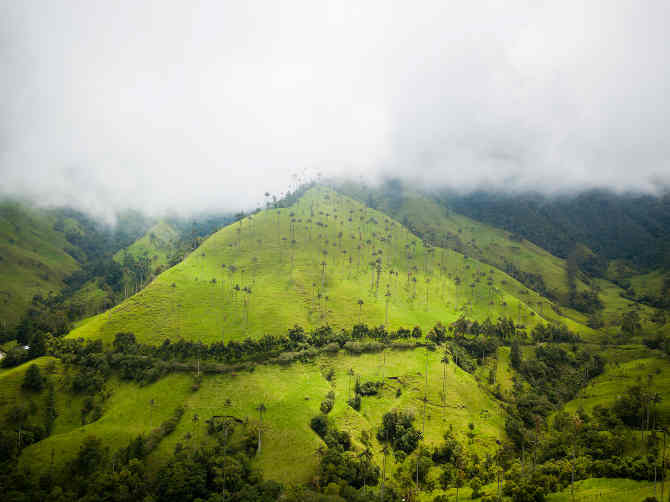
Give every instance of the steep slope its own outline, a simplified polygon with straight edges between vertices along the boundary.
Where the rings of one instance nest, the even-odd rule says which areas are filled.
[[[590,334],[591,330],[560,315],[550,302],[498,269],[450,249],[428,246],[401,225],[387,216],[324,187],[311,189],[290,208],[261,211],[221,230],[208,239],[184,261],[160,275],[141,292],[109,311],[94,318],[69,335],[73,337],[100,338],[110,342],[116,332],[133,332],[141,341],[160,344],[167,338],[182,338],[207,342],[282,334],[295,323],[310,329],[327,323],[335,328],[351,327],[360,321],[373,325],[384,324],[391,329],[418,325],[427,330],[439,320],[446,324],[465,314],[479,320],[507,315],[530,326],[542,320],[562,320],[574,329]]]
[[[473,219],[456,212],[428,197],[405,187],[398,183],[390,182],[378,188],[370,188],[350,183],[341,184],[342,191],[372,205],[407,225],[420,236],[429,242],[456,250],[491,264],[516,277],[530,287],[550,298],[565,299],[569,293],[568,288],[565,260],[557,257],[540,247],[516,234]],[[577,286],[580,290],[586,289],[586,285],[578,279]]]
[[[397,183],[390,182],[376,189],[350,183],[339,184],[343,191],[371,205],[403,222],[424,239],[436,245],[443,245],[495,266],[516,278],[528,287],[561,305],[561,313],[579,323],[588,323],[589,315],[568,307],[570,293],[567,261],[554,255],[519,235],[464,216],[425,196],[407,189]],[[585,294],[597,289],[603,307],[597,314],[603,324],[602,329],[612,335],[618,333],[622,315],[630,309],[640,309],[643,319],[653,318],[658,310],[641,304],[624,291],[619,280],[615,283],[605,278],[589,277],[578,269],[575,274],[575,292]],[[613,263],[607,276],[610,280],[623,274],[632,279],[633,271],[614,273],[623,265],[620,261],[617,268]],[[588,258],[596,256],[588,248],[579,245],[580,256]],[[657,271],[648,275],[650,284],[656,284],[662,272]],[[646,323],[645,328],[652,330],[658,329],[651,323]],[[646,276],[642,276],[635,284],[645,283]]]
[[[65,250],[74,250],[65,237],[65,227],[58,225],[59,218],[46,211],[28,208],[20,203],[3,201],[0,205],[0,276],[2,280],[0,284],[0,322],[8,328],[16,325],[28,307],[34,295],[40,294],[46,297],[50,291],[57,295],[64,286],[63,279],[80,268],[78,262]]]
[[[255,460],[266,477],[284,482],[309,482],[319,462],[315,451],[325,443],[310,428],[310,419],[319,413],[320,403],[329,391],[335,392],[335,405],[330,414],[338,429],[349,432],[354,442],[360,446],[362,434],[369,432],[372,452],[378,465],[382,463],[382,448],[375,435],[383,414],[394,409],[406,410],[414,414],[417,428],[423,429],[423,408],[424,384],[427,397],[425,439],[428,445],[438,445],[445,430],[453,426],[458,439],[465,443],[469,423],[475,424],[470,448],[482,454],[495,450],[496,440],[504,437],[504,411],[501,404],[484,391],[474,377],[453,364],[447,365],[444,401],[442,395],[444,374],[440,351],[413,350],[388,350],[384,353],[354,356],[343,353],[317,358],[313,363],[296,363],[289,366],[260,365],[251,373],[204,376],[198,391],[193,391],[193,376],[188,374],[172,374],[152,384],[142,387],[113,378],[107,382],[102,416],[96,421],[82,425],[79,411],[85,405],[85,397],[70,392],[59,363],[48,375],[56,385],[56,409],[58,413],[51,436],[28,447],[22,454],[21,465],[30,467],[37,476],[49,469],[53,450],[56,467],[62,466],[76,455],[82,442],[90,435],[98,436],[113,451],[125,446],[139,434],[147,434],[171,415],[176,407],[183,406],[185,411],[175,431],[164,439],[150,457],[149,463],[155,469],[170,459],[178,442],[185,446],[209,441],[206,421],[214,415],[227,415],[254,425],[258,424],[257,405],[264,402],[263,451]],[[26,392],[19,387],[28,364],[0,374],[0,398],[5,412],[16,402],[43,402],[47,395]],[[379,394],[363,398],[360,412],[346,405],[353,386],[349,372],[350,367],[361,381],[387,381]],[[40,424],[43,419],[41,411],[29,416],[28,422]],[[52,359],[42,358],[36,362],[45,370]],[[392,458],[388,456],[389,474],[398,466]]]
[[[654,406],[659,415],[659,420],[666,424],[670,419],[670,402],[663,398],[670,395],[670,362],[667,357],[659,351],[650,350],[640,346],[633,345],[608,349],[603,354],[609,362],[603,374],[595,378],[588,387],[582,389],[576,398],[565,405],[567,411],[574,413],[580,408],[585,409],[590,414],[596,405],[611,407],[625,392],[629,388],[640,385],[661,396],[660,402]]]
[[[530,193],[513,194],[478,192],[462,195],[451,193],[443,195],[454,209],[469,216],[523,235],[560,256],[567,257],[577,242],[584,243],[607,260],[618,259],[628,260],[637,266],[655,268],[668,264],[670,257],[668,243],[670,236],[670,194],[666,193],[659,197],[642,194],[618,194],[604,190],[593,190],[577,194],[554,197]]]
[[[178,231],[168,223],[164,221],[160,221],[149,229],[145,234],[128,247],[117,252],[114,256],[114,260],[123,265],[124,255],[127,253],[137,260],[142,257],[146,257],[150,260],[151,270],[155,270],[159,266],[163,266],[167,265],[170,253],[174,250],[174,246],[179,237]]]

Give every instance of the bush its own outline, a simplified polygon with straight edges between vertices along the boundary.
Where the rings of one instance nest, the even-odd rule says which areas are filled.
[[[28,360],[29,356],[28,351],[19,345],[15,347],[8,351],[3,359],[2,358],[1,365],[2,367],[7,368],[17,366]]]
[[[318,415],[313,417],[310,422],[310,426],[320,437],[324,438],[328,430],[328,421],[326,415]]]
[[[408,454],[415,450],[421,437],[421,433],[414,428],[413,423],[414,417],[409,413],[395,410],[385,414],[382,419],[382,424],[377,434],[378,441],[389,441],[393,449],[401,451]]]
[[[45,382],[44,378],[41,374],[39,367],[35,364],[31,364],[25,374],[22,386],[25,390],[26,389],[37,392],[41,391],[44,388]]]
[[[374,395],[378,394],[378,392],[383,383],[379,382],[373,382],[369,381],[362,384],[358,382],[356,384],[356,393],[362,396],[367,396]]]
[[[325,400],[321,402],[320,408],[321,412],[325,415],[329,413],[332,409],[334,405],[334,401],[332,399],[326,398]]]
[[[339,352],[340,348],[339,344],[335,342],[332,342],[323,347],[323,351],[325,352],[334,353]]]

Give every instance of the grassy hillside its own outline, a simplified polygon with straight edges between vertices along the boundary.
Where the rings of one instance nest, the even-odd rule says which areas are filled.
[[[368,199],[379,209],[408,225],[427,240],[459,251],[492,264],[503,270],[515,268],[527,274],[535,274],[541,277],[549,291],[558,297],[565,297],[568,293],[565,260],[557,257],[527,240],[519,237],[507,231],[470,218],[448,209],[431,199],[415,192],[398,187],[377,193],[373,195],[362,187],[346,183],[344,190],[362,201]],[[584,284],[580,282],[579,287],[584,288]]]
[[[381,464],[382,456],[381,447],[374,436],[384,413],[393,409],[409,410],[416,415],[415,425],[421,430],[423,426],[423,399],[427,368],[427,406],[425,428],[426,444],[436,445],[452,424],[459,440],[480,453],[493,450],[496,439],[504,437],[501,405],[479,388],[473,377],[453,364],[447,366],[446,395],[444,401],[441,396],[443,371],[440,352],[388,350],[384,353],[354,356],[343,353],[320,357],[312,363],[299,363],[288,366],[260,365],[254,372],[225,376],[205,376],[198,391],[192,391],[193,375],[175,374],[143,387],[113,379],[107,383],[107,392],[110,396],[103,404],[104,413],[98,421],[82,426],[78,412],[82,405],[82,399],[66,391],[66,379],[59,366],[52,375],[58,390],[57,418],[53,435],[25,449],[20,462],[40,473],[47,469],[52,450],[59,466],[73,458],[82,442],[89,435],[99,436],[112,451],[124,446],[139,433],[146,433],[168,418],[177,406],[185,406],[185,413],[174,433],[165,438],[151,455],[150,463],[155,469],[171,456],[177,443],[208,442],[206,420],[215,415],[228,415],[253,424],[258,424],[257,406],[263,401],[267,409],[263,423],[263,449],[256,461],[268,478],[284,482],[307,482],[315,471],[318,461],[315,451],[324,443],[309,427],[310,419],[318,414],[321,401],[331,389],[336,394],[335,405],[330,415],[339,429],[349,431],[355,445],[362,449],[361,432],[371,432],[371,445],[376,463]],[[345,404],[354,382],[347,375],[350,367],[361,381],[385,381],[380,395],[364,397],[360,413]],[[27,394],[20,386],[27,364],[0,374],[2,396],[8,406],[10,398],[23,401]],[[464,435],[469,423],[475,424],[472,441]],[[41,367],[48,365],[48,357],[38,361]],[[393,471],[395,464],[389,455],[389,470]],[[194,414],[201,419],[194,423]],[[330,380],[326,378],[332,368]]]
[[[128,247],[117,252],[114,256],[114,260],[123,265],[124,254],[128,253],[136,260],[142,257],[146,257],[150,260],[152,272],[156,267],[168,265],[167,264],[170,253],[174,250],[174,245],[179,237],[178,231],[167,222],[161,221],[154,225],[141,237]]]
[[[531,329],[538,322],[559,321],[581,334],[586,343],[525,344],[520,348],[522,364],[511,369],[516,346],[500,346],[468,373],[452,362],[442,365],[443,349],[387,347],[383,352],[357,354],[325,348],[302,361],[286,365],[246,363],[233,369],[221,360],[204,362],[209,373],[197,380],[189,369],[194,353],[183,349],[174,360],[154,359],[148,346],[104,354],[94,347],[86,364],[107,380],[90,395],[74,393],[73,386],[84,367],[79,357],[88,347],[57,352],[72,365],[48,357],[35,360],[53,387],[56,415],[50,436],[27,447],[20,455],[19,469],[30,467],[39,476],[55,466],[59,469],[75,458],[86,438],[96,435],[113,454],[141,434],[148,438],[181,407],[185,410],[173,431],[164,437],[145,459],[151,477],[183,447],[190,451],[217,442],[207,431],[207,421],[214,416],[230,416],[254,437],[260,426],[264,448],[252,460],[266,478],[286,484],[312,482],[326,443],[310,428],[310,420],[320,413],[320,404],[331,390],[336,398],[328,419],[338,430],[349,432],[355,456],[369,447],[374,464],[381,466],[385,458],[376,434],[385,413],[394,410],[408,411],[415,417],[414,426],[424,433],[423,446],[442,446],[445,432],[451,429],[478,469],[491,470],[480,462],[517,441],[517,423],[531,435],[544,425],[541,419],[534,422],[527,409],[546,419],[546,453],[560,457],[565,438],[550,419],[573,394],[553,393],[551,403],[535,392],[552,394],[542,383],[580,389],[583,355],[600,354],[607,362],[606,369],[563,408],[574,415],[581,406],[590,412],[596,404],[611,405],[630,386],[641,384],[666,397],[670,389],[670,364],[661,351],[647,349],[636,334],[629,345],[607,345],[601,333],[584,326],[586,316],[560,307],[478,256],[508,269],[510,261],[518,258],[518,271],[534,267],[551,284],[560,282],[566,264],[526,241],[514,241],[508,234],[451,214],[441,216],[427,207],[425,200],[403,206],[430,222],[447,220],[453,226],[457,249],[434,247],[388,216],[324,187],[311,188],[290,207],[258,212],[216,232],[178,264],[155,277],[144,289],[110,310],[80,323],[67,337],[102,341],[109,345],[118,332],[133,332],[139,342],[156,345],[180,338],[208,343],[283,334],[296,323],[308,330],[328,324],[337,330],[361,323],[386,326],[390,330],[420,326],[425,332],[438,321],[447,324],[464,315],[477,320],[507,316]],[[29,363],[0,372],[0,421],[12,427],[10,416],[18,406],[28,411],[27,430],[47,423],[48,390],[37,393],[20,388]],[[168,225],[159,224],[127,249],[129,257],[163,265],[176,234]],[[604,280],[596,281],[605,306],[602,316],[614,326],[624,312],[636,308],[647,330],[655,310],[622,297],[620,287]],[[577,493],[648,493],[649,484],[630,486],[626,482],[591,479],[579,483]],[[347,404],[356,382],[384,382],[377,395],[362,396],[360,411]],[[437,480],[446,467],[431,460],[426,485],[437,489],[420,494],[423,501],[440,494],[455,496],[455,488],[439,491]],[[387,454],[387,478],[405,481],[414,456],[403,464]],[[156,381],[140,378],[143,360],[163,376]],[[480,470],[468,479],[485,479],[484,493],[493,495],[497,486]],[[670,405],[663,398],[658,405],[660,419],[670,421]],[[90,284],[79,292],[87,298],[100,293]],[[266,410],[261,424],[257,407],[262,403]],[[472,489],[465,486],[460,497],[470,496]],[[562,501],[566,491],[551,496]],[[172,373],[160,373],[162,364]]]
[[[646,481],[637,481],[626,479],[593,478],[576,482],[574,490],[575,500],[580,501],[588,501],[607,500],[621,502],[637,502],[642,501],[647,497],[654,496],[654,483]],[[547,502],[567,502],[573,500],[571,490],[569,487],[561,492],[547,495]],[[660,496],[660,483],[658,483],[656,496]],[[669,488],[666,484],[666,493]]]
[[[648,295],[654,297],[659,297],[666,293],[666,287],[670,272],[658,269],[645,274],[634,275],[630,277],[630,282],[633,289],[638,295]]]
[[[419,326],[427,330],[437,321],[450,322],[465,314],[479,320],[504,315],[531,326],[541,320],[562,320],[571,328],[589,335],[591,330],[559,315],[547,300],[499,270],[453,250],[427,246],[404,227],[387,216],[326,188],[311,188],[292,208],[261,211],[225,228],[213,235],[181,263],[160,275],[142,291],[108,312],[93,318],[69,336],[110,340],[118,331],[132,331],[141,342],[160,343],[167,338],[183,338],[208,342],[283,333],[295,323],[308,328],[329,324],[335,328],[349,328],[360,320],[372,325],[384,324],[391,328]]]
[[[0,291],[0,322],[10,327],[17,323],[29,305],[34,295],[39,294],[47,296],[49,292],[58,293],[64,285],[63,279],[79,268],[77,261],[64,250],[72,247],[65,238],[65,228],[57,226],[58,218],[48,212],[29,208],[14,202],[1,202],[0,207]],[[61,229],[55,231],[54,226]]]
[[[660,419],[666,424],[670,419],[670,402],[667,398],[670,393],[670,361],[657,351],[650,351],[638,346],[611,350],[605,354],[609,362],[604,373],[593,380],[588,387],[582,389],[576,399],[566,404],[565,410],[573,413],[582,406],[589,414],[595,405],[611,406],[627,389],[635,385],[647,386],[652,393],[657,393],[663,398],[657,406]]]
[[[519,279],[527,286],[560,303],[562,314],[579,323],[585,324],[589,320],[587,315],[566,306],[569,293],[566,260],[555,256],[537,245],[510,232],[467,217],[448,209],[427,197],[398,187],[392,189],[387,186],[380,192],[370,191],[356,184],[345,184],[342,189],[362,201],[366,200],[381,210],[407,225],[428,241],[449,247],[484,262],[489,263]],[[598,289],[603,308],[599,313],[605,331],[612,335],[618,333],[622,315],[632,309],[640,309],[641,317],[645,320],[651,319],[658,310],[623,297],[626,293],[623,288],[611,281],[630,280],[638,295],[648,294],[655,297],[661,296],[664,273],[658,270],[642,275],[636,275],[633,269],[620,260],[612,260],[606,275],[608,279],[590,278],[579,272],[576,278],[576,291],[587,292],[593,287]],[[643,326],[646,330],[657,331],[659,327],[646,321]],[[592,250],[579,245],[583,256],[593,256]]]

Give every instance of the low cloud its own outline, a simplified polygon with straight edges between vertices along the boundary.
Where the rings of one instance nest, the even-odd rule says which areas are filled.
[[[483,187],[512,190],[531,189],[550,193],[599,187],[621,190],[653,191],[670,184],[669,37],[665,25],[670,13],[668,2],[459,2],[350,2],[258,1],[181,3],[45,1],[4,2],[0,55],[5,77],[0,84],[0,192],[28,197],[43,204],[70,205],[103,216],[128,207],[151,212],[252,208],[263,200],[263,192],[279,193],[300,179],[317,175],[373,178],[395,176],[428,186],[445,186],[466,190]]]

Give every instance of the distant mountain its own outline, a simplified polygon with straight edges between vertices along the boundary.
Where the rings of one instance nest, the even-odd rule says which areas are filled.
[[[20,488],[37,500],[70,485],[92,500],[125,483],[154,494],[183,493],[184,500],[192,500],[191,479],[207,480],[198,493],[221,495],[217,473],[229,468],[228,500],[276,500],[282,482],[289,497],[294,487],[354,495],[336,500],[370,500],[380,493],[379,478],[358,478],[359,467],[387,470],[385,490],[413,490],[417,466],[424,470],[423,496],[455,495],[453,486],[440,490],[437,483],[458,453],[465,464],[461,475],[491,498],[496,492],[494,457],[502,451],[514,461],[505,466],[506,488],[524,476],[517,467],[537,453],[539,468],[554,470],[563,461],[563,479],[568,481],[571,452],[561,447],[578,437],[583,458],[597,456],[583,476],[600,476],[603,464],[637,466],[634,462],[613,463],[625,446],[626,458],[648,453],[648,442],[626,440],[670,419],[670,403],[661,398],[670,389],[670,328],[663,309],[638,301],[632,290],[662,296],[666,282],[660,268],[641,275],[623,260],[609,260],[607,274],[630,275],[630,289],[579,269],[597,254],[579,240],[563,259],[518,234],[463,215],[440,200],[405,188],[382,189],[312,186],[252,214],[193,221],[154,221],[131,239],[96,239],[86,220],[56,215],[48,241],[60,242],[79,258],[61,291],[72,293],[63,305],[113,299],[115,305],[81,321],[66,336],[38,336],[36,358],[12,341],[1,346],[6,354],[0,373],[0,443],[14,480],[30,479],[33,487]],[[569,307],[579,294],[595,297],[599,304],[591,313]],[[638,471],[614,470],[612,476],[638,477]],[[38,300],[27,309],[56,312]],[[584,430],[571,427],[573,416],[583,418]],[[260,486],[274,490],[272,497],[258,497]],[[399,440],[386,440],[386,426]],[[609,448],[592,438],[608,438]]]
[[[551,197],[532,193],[514,194],[480,192],[464,195],[453,193],[440,193],[435,196],[442,204],[470,217],[515,233],[561,257],[567,258],[577,243],[583,243],[605,260],[619,259],[628,261],[637,267],[645,268],[670,267],[670,194],[659,197],[647,195],[620,194],[599,190],[593,190],[570,196]]]
[[[58,294],[65,285],[64,279],[74,272],[80,269],[80,264],[75,258],[77,250],[66,238],[66,224],[53,213],[41,210],[31,209],[17,202],[6,201],[0,204],[0,329],[14,327],[20,320],[30,304],[34,295]],[[67,222],[68,228],[72,222]]]

